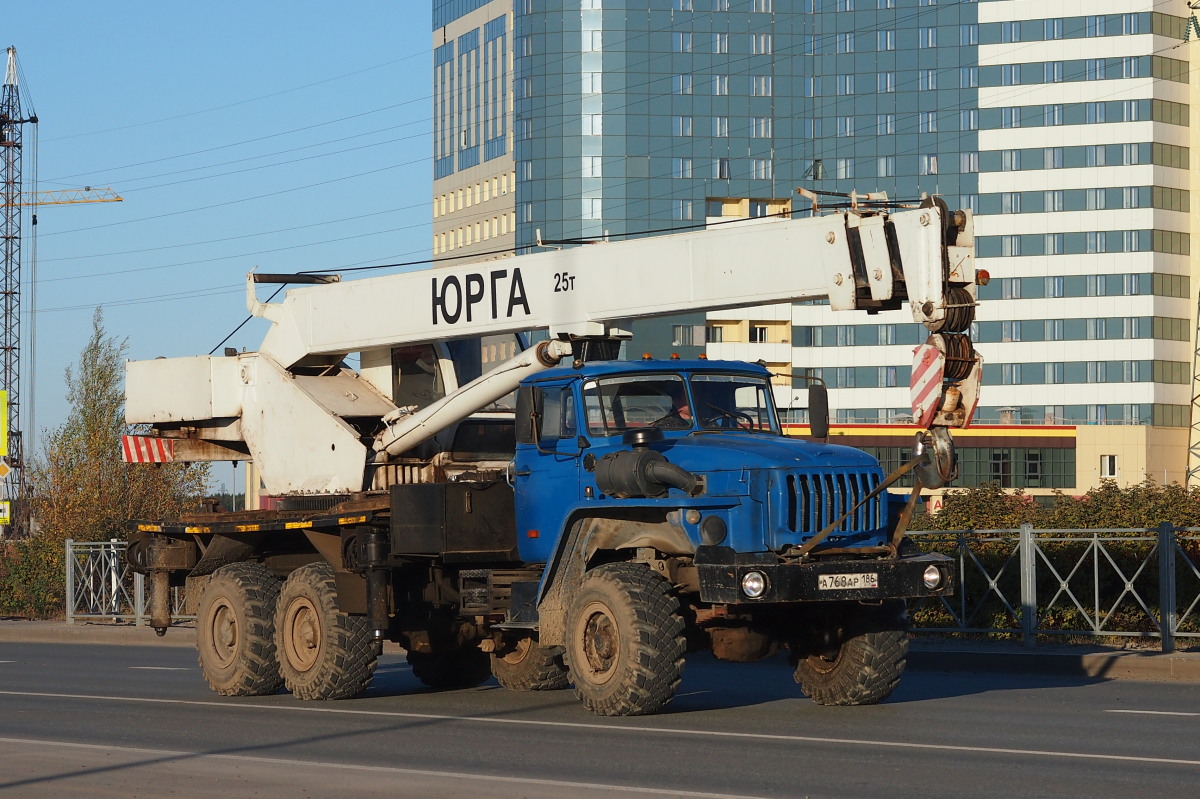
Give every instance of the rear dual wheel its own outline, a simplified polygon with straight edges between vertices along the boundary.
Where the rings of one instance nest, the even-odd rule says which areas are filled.
[[[283,683],[276,654],[274,619],[281,583],[274,573],[261,564],[252,562],[238,562],[221,567],[212,574],[203,592],[197,614],[197,648],[200,667],[209,686],[219,694],[227,696],[247,696],[268,695],[277,692]]]
[[[280,593],[275,621],[279,668],[284,684],[297,698],[305,700],[350,698],[362,693],[370,682],[377,664],[376,645],[370,638],[367,618],[340,612],[337,605],[337,593],[332,566],[322,561],[309,564],[291,572]]]

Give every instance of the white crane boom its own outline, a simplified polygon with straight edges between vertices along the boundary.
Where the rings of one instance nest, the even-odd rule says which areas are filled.
[[[518,381],[570,355],[572,340],[623,337],[629,320],[680,313],[826,298],[835,310],[884,310],[909,304],[914,318],[934,332],[914,365],[914,406],[924,425],[966,426],[976,405],[981,362],[963,333],[973,317],[975,276],[970,214],[950,211],[938,199],[919,208],[889,213],[857,210],[800,220],[778,220],[547,252],[516,258],[345,282],[336,276],[306,276],[314,285],[291,289],[279,303],[261,303],[255,295],[255,275],[248,276],[247,301],[251,313],[273,322],[259,351],[228,357],[197,357],[128,362],[126,421],[150,426],[161,438],[125,443],[125,460],[254,460],[270,493],[347,492],[386,485],[376,470],[515,388]],[[393,350],[454,340],[540,329],[548,331],[551,341],[460,387],[454,374],[443,377],[452,391],[440,401],[419,409],[404,406],[394,394]],[[341,359],[361,352],[362,375],[345,368]]]

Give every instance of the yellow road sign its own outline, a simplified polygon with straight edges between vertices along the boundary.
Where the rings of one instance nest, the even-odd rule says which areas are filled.
[[[6,456],[9,454],[8,445],[8,390],[0,390],[0,456]],[[7,467],[4,473],[7,474]],[[4,475],[0,473],[0,478]]]
[[[11,502],[6,500],[4,501],[0,501],[0,525],[7,525],[11,524]]]

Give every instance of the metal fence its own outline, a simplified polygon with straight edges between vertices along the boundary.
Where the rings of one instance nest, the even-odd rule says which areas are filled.
[[[909,607],[915,630],[923,632],[1004,634],[1020,636],[1025,646],[1035,647],[1039,636],[1105,636],[1159,639],[1162,652],[1173,652],[1178,639],[1200,639],[1200,529],[1178,528],[1165,523],[1156,529],[1034,530],[1030,525],[1008,530],[965,530],[945,532],[914,532],[909,534],[923,551],[940,551],[957,559],[961,581],[955,596],[916,603]]]
[[[100,619],[116,622],[132,622],[138,626],[145,626],[148,622],[146,585],[144,576],[130,570],[125,557],[126,542],[115,539],[102,542],[78,542],[68,538],[66,545],[66,618],[68,624],[74,624],[77,620]],[[182,588],[174,588],[172,592],[172,619],[176,622],[195,618],[182,614],[184,595]]]
[[[914,631],[947,634],[966,633],[1019,636],[1026,646],[1035,647],[1039,636],[1133,637],[1159,640],[1163,652],[1174,651],[1177,638],[1200,642],[1200,529],[1162,525],[1156,529],[1034,530],[1029,524],[1016,529],[908,533],[921,550],[943,552],[957,560],[960,580],[955,596],[910,603]],[[147,624],[146,588],[143,576],[132,572],[124,560],[125,541],[77,542],[67,540],[67,621],[102,619]],[[183,588],[173,589],[172,616],[175,621],[195,618],[183,615]]]

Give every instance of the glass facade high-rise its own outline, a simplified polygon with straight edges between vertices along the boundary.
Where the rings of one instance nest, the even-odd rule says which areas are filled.
[[[657,233],[743,218],[811,212],[794,190],[885,192],[893,199],[912,200],[934,193],[976,213],[978,265],[994,277],[983,289],[974,339],[987,361],[980,423],[1138,426],[1149,429],[1140,474],[1182,480],[1191,402],[1196,258],[1191,249],[1195,82],[1183,41],[1193,13],[1185,1],[1109,0],[1101,6],[998,0],[537,0],[450,0],[435,4],[435,45],[461,65],[465,30],[505,15],[511,26],[511,169],[515,191],[499,196],[511,213],[511,238],[498,242],[521,254],[546,243]],[[904,312],[859,317],[814,305],[717,312],[641,325],[638,349],[756,360],[825,378],[842,423],[889,423],[907,415],[910,351],[925,335]],[[441,162],[437,186],[476,183],[445,167],[475,141],[448,124],[435,123]],[[466,205],[437,252],[482,244],[473,227],[488,209]],[[472,91],[460,65],[456,96]],[[780,406],[792,404],[790,385],[779,386]],[[803,252],[779,269],[805,268]],[[1111,460],[1091,470],[1104,477]]]

